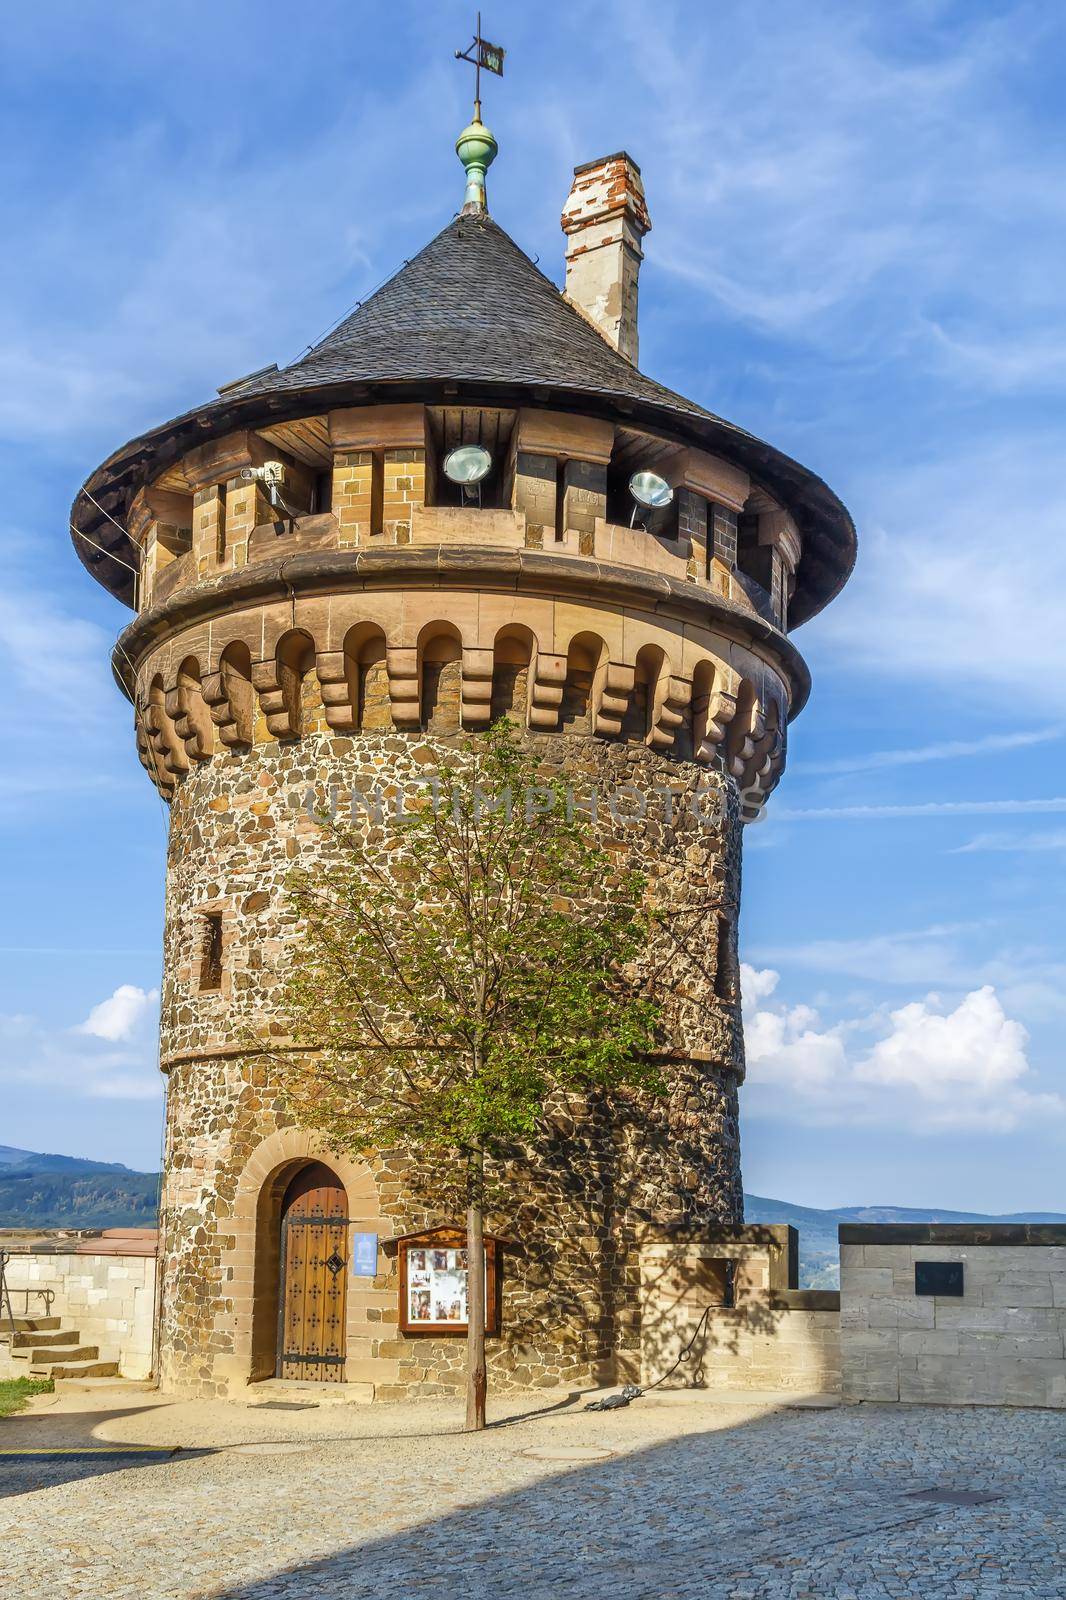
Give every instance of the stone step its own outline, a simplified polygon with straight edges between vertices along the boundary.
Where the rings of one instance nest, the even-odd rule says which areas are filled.
[[[14,1317],[13,1329],[11,1323],[5,1320],[0,1326],[0,1339],[9,1338],[13,1331],[15,1334],[23,1332],[51,1330],[58,1330],[61,1325],[61,1319],[57,1316],[47,1316],[31,1317]]]
[[[79,1344],[73,1344],[65,1348],[44,1347],[34,1347],[28,1354],[32,1366],[54,1362],[61,1362],[68,1364],[96,1361],[99,1357],[99,1348],[95,1345],[84,1346]]]
[[[349,1356],[344,1367],[346,1385],[365,1383],[372,1385],[385,1383],[390,1384],[398,1382],[400,1377],[400,1362],[394,1358],[376,1357],[361,1358]]]
[[[82,1363],[60,1362],[49,1362],[32,1365],[30,1371],[32,1376],[56,1379],[76,1377],[117,1377],[119,1370],[117,1361],[90,1360]]]
[[[57,1394],[68,1393],[105,1393],[112,1394],[154,1392],[159,1388],[155,1379],[129,1379],[113,1374],[109,1376],[83,1376],[55,1379],[55,1389]]]
[[[11,1343],[13,1353],[18,1353],[27,1348],[35,1348],[77,1345],[80,1341],[80,1334],[75,1330],[65,1330],[60,1328],[55,1330],[38,1330],[19,1332],[12,1336]]]
[[[375,1385],[369,1382],[346,1382],[342,1383],[304,1382],[293,1380],[268,1379],[257,1382],[249,1386],[247,1403],[253,1406],[279,1401],[327,1406],[351,1404],[370,1404],[375,1398]]]

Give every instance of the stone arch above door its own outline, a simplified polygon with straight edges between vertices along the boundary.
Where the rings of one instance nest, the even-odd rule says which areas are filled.
[[[315,1135],[295,1127],[278,1130],[264,1138],[248,1159],[238,1179],[230,1229],[232,1243],[222,1258],[223,1292],[228,1290],[233,1357],[215,1363],[231,1388],[273,1376],[276,1344],[279,1279],[280,1207],[286,1190],[299,1168],[310,1162],[322,1161],[332,1169],[347,1192],[350,1217],[374,1224],[382,1237],[391,1232],[382,1221],[376,1185],[369,1166],[329,1151]],[[358,1296],[348,1295],[349,1343]]]

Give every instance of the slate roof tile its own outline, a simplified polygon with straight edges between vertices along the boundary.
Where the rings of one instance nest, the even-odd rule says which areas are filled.
[[[487,215],[458,216],[384,285],[306,355],[288,367],[240,388],[241,396],[340,381],[427,380],[481,382],[565,388],[652,403],[705,418],[712,415],[642,375],[578,312],[503,230]]]

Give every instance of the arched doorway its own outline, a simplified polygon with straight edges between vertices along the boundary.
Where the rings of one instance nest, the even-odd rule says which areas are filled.
[[[347,1194],[335,1172],[319,1161],[300,1168],[285,1191],[281,1209],[281,1288],[276,1369],[277,1377],[313,1381],[342,1382],[345,1374],[347,1276],[349,1271]]]

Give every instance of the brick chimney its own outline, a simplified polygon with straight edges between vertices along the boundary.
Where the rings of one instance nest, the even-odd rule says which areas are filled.
[[[650,225],[639,168],[626,152],[621,152],[577,167],[560,223],[567,237],[565,294],[590,319],[627,360],[636,365],[638,354],[637,304],[639,267],[644,254],[640,244]]]

